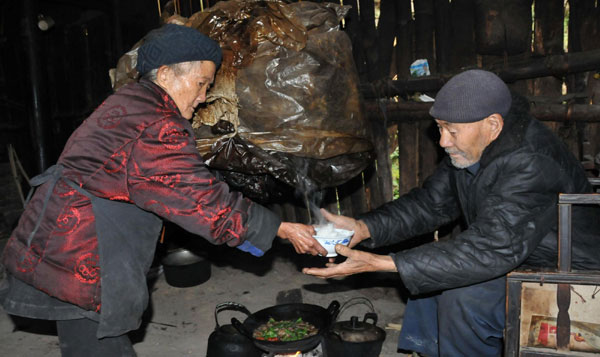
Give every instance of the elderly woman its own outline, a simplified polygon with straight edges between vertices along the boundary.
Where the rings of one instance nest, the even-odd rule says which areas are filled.
[[[192,28],[169,24],[149,34],[139,50],[137,68],[143,79],[122,88],[108,98],[70,137],[56,165],[32,180],[32,185],[40,186],[33,196],[5,248],[2,260],[9,274],[0,289],[0,300],[7,313],[33,318],[56,320],[61,351],[64,356],[128,356],[136,355],[125,333],[138,327],[149,298],[145,278],[152,260],[163,219],[171,221],[215,244],[227,244],[260,257],[270,247],[275,236],[290,240],[298,253],[327,254],[312,237],[313,229],[299,224],[282,222],[274,213],[234,192],[210,174],[196,149],[190,120],[197,105],[203,103],[221,60],[221,51],[217,43]]]

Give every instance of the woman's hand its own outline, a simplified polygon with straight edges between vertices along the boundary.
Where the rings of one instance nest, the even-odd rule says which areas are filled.
[[[354,233],[348,246],[351,247],[355,246],[363,240],[369,238],[370,234],[368,228],[364,222],[359,220],[356,220],[350,217],[338,215],[333,214],[322,208],[321,207],[321,212],[326,220],[334,224],[335,228],[339,228],[354,231]]]
[[[313,226],[298,223],[282,222],[278,230],[277,234],[280,238],[289,240],[294,247],[296,252],[300,254],[306,254],[327,256],[327,251],[318,242],[317,240],[313,238],[315,231]]]
[[[325,268],[304,268],[302,273],[316,276],[322,278],[340,277],[365,272],[384,271],[391,272],[398,271],[391,256],[385,255],[379,255],[358,250],[354,250],[345,246],[337,244],[336,248],[337,254],[347,257],[345,261],[339,264],[331,262],[327,263]]]

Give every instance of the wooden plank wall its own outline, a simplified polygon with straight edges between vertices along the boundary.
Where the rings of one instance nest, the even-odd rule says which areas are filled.
[[[353,6],[345,21],[345,30],[352,41],[354,57],[361,83],[372,83],[383,80],[409,78],[409,66],[416,59],[427,58],[432,74],[444,75],[455,74],[466,68],[495,68],[541,56],[563,54],[563,35],[564,13],[569,13],[568,47],[570,53],[600,49],[600,9],[594,0],[570,0],[565,4],[563,0],[507,0],[500,2],[492,0],[343,0],[343,4]],[[376,147],[376,161],[358,177],[339,187],[324,190],[322,206],[345,215],[354,216],[374,208],[392,199],[391,164],[389,154],[392,150],[388,128],[397,126],[398,158],[398,192],[402,194],[419,185],[430,175],[445,154],[438,147],[439,136],[434,122],[426,115],[409,115],[387,110],[385,102],[391,99],[383,96],[364,98],[372,125]],[[600,104],[600,74],[587,72],[558,78],[553,76],[516,81],[508,84],[512,89],[526,96],[545,99],[549,103],[561,103],[567,98],[581,104]],[[545,122],[570,148],[575,155],[583,161],[588,160],[588,168],[593,167],[589,160],[600,152],[600,123],[571,120],[558,120]],[[306,207],[300,202],[294,202],[294,219],[299,222],[309,217],[300,213]],[[400,102],[410,103],[411,92],[392,99]],[[377,25],[375,19],[377,4],[381,10]],[[574,96],[564,97],[564,86]],[[284,219],[291,219],[292,215],[284,215]],[[436,92],[427,92],[432,97]]]
[[[414,13],[411,13],[411,0],[381,0],[381,8],[386,10],[379,20],[379,28],[395,28],[396,37],[388,79],[408,79],[408,65],[418,58],[428,58],[431,73],[440,75],[457,73],[466,68],[495,68],[512,63],[524,62],[533,57],[563,54],[563,28],[565,11],[569,14],[569,52],[587,51],[600,48],[599,27],[600,9],[593,0],[571,0],[566,3],[562,0],[538,1],[534,3],[530,0],[508,0],[501,2],[490,0],[413,0]],[[380,110],[379,114],[370,113],[371,120],[397,126],[399,151],[399,193],[403,193],[420,184],[431,173],[444,154],[437,146],[439,135],[430,118],[419,115],[412,118],[406,116],[396,117],[391,113]],[[563,102],[563,83],[567,86],[567,94],[575,93],[576,103],[599,104],[600,98],[598,73],[590,72],[558,78],[552,76],[518,81],[508,84],[512,89],[526,96],[547,99],[550,104]],[[544,121],[553,131],[559,135],[577,157],[584,161],[594,157],[600,150],[600,124],[572,120]],[[362,82],[371,82],[383,78],[370,76],[368,68],[374,65],[365,61],[356,63]],[[369,103],[379,101],[375,98],[367,98],[368,108],[382,108],[381,103]],[[488,34],[484,30],[490,27],[500,31],[496,34]],[[506,27],[507,42],[503,44],[505,34],[502,28],[496,28],[503,23]],[[397,99],[401,102],[409,100],[408,94]],[[384,58],[378,58],[383,65],[390,63]],[[381,51],[377,54],[384,56],[391,51]],[[494,16],[502,17],[503,21],[494,21]],[[355,41],[353,46],[361,46],[361,41]]]

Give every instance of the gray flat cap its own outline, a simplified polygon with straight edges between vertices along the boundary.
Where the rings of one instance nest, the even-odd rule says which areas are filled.
[[[504,117],[507,115],[512,103],[511,94],[506,84],[494,73],[482,70],[468,70],[451,78],[440,90],[437,94],[434,103],[429,112],[430,115],[437,119],[455,123],[467,123],[479,121],[495,113],[502,115]]]

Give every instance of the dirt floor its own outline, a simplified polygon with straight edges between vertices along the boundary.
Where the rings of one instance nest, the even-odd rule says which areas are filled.
[[[384,328],[387,333],[380,356],[406,356],[396,351],[396,343],[404,309],[403,294],[397,274],[387,273],[363,274],[343,279],[325,280],[301,274],[301,268],[308,266],[323,266],[326,258],[296,255],[291,245],[278,243],[263,258],[257,258],[233,248],[208,246],[197,240],[187,248],[203,252],[212,264],[211,278],[201,285],[187,288],[178,288],[168,285],[159,265],[155,264],[154,270],[158,275],[149,281],[151,293],[151,303],[144,317],[142,327],[130,335],[139,356],[206,356],[208,337],[215,327],[214,309],[217,304],[226,301],[232,301],[243,304],[252,312],[280,303],[293,302],[303,302],[327,307],[333,299],[343,303],[354,297],[365,297],[371,301],[378,316],[377,326]],[[0,342],[3,356],[40,356],[51,357],[60,356],[55,329],[49,322],[10,317],[0,307]],[[369,310],[366,304],[358,304],[342,312],[338,320],[349,320],[352,315],[363,317]],[[243,319],[244,315],[238,312],[224,311],[218,315],[220,324],[228,324],[232,316]]]

